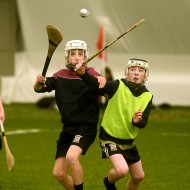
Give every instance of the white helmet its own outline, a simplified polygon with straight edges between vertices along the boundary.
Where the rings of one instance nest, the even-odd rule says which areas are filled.
[[[133,58],[134,59],[130,59],[127,63],[126,70],[126,74],[128,74],[128,69],[132,66],[138,66],[144,68],[146,72],[145,74],[146,78],[147,79],[149,75],[149,71],[148,62],[146,60]]]
[[[84,50],[84,53],[86,57],[88,57],[89,51],[89,49],[86,43],[87,42],[85,42],[81,40],[70,40],[72,41],[68,41],[65,46],[64,51],[65,49],[65,57],[68,57],[69,53],[69,50],[74,49],[80,49]]]

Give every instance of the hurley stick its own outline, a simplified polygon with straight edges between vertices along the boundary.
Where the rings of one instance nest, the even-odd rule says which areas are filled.
[[[2,135],[3,142],[5,150],[7,162],[7,166],[9,171],[13,171],[15,163],[14,157],[13,156],[10,151],[7,140],[5,134],[3,123],[0,119],[0,124]]]
[[[85,66],[90,61],[98,55],[105,50],[114,43],[122,37],[131,31],[145,21],[145,19],[141,19],[141,20],[128,29],[128,30],[112,41],[104,47],[101,49],[95,54],[85,61],[83,62],[81,67]],[[77,68],[74,68],[75,71],[77,71]]]
[[[43,76],[45,77],[48,67],[54,52],[57,47],[61,41],[62,41],[63,37],[61,30],[57,27],[52,25],[47,25],[46,27],[49,43],[48,48],[48,52],[46,58],[46,59],[42,73],[42,77]]]

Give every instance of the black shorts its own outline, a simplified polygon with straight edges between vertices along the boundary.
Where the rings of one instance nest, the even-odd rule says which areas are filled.
[[[137,147],[135,145],[131,148],[127,149],[124,150],[119,147],[118,145],[111,143],[100,143],[100,145],[102,149],[102,158],[108,158],[112,155],[117,154],[122,154],[126,161],[128,165],[138,162],[140,160],[140,156],[138,152]]]
[[[66,156],[66,154],[70,146],[73,145],[79,146],[83,151],[82,153],[84,156],[90,146],[94,141],[96,137],[97,131],[97,126],[91,125],[82,125],[84,126],[70,127],[70,126],[63,129],[60,134],[59,138],[57,141],[57,145],[56,158],[63,156]]]

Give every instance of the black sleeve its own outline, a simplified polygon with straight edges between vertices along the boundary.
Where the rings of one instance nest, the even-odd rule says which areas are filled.
[[[98,94],[99,95],[103,95],[107,94],[109,97],[110,98],[112,97],[117,90],[119,85],[119,80],[109,81],[107,81],[105,87],[101,89],[99,87],[98,79],[89,74],[90,73],[85,72],[84,74],[80,76],[82,80],[90,86],[94,92]]]
[[[33,90],[37,93],[43,93],[47,92],[46,89],[46,87],[42,87],[40,90],[35,90],[35,89]]]
[[[47,77],[46,80],[44,87],[43,87],[38,91],[35,90],[35,92],[40,93],[50,92],[55,89],[55,78],[53,77]]]
[[[98,91],[98,79],[95,77],[91,75],[87,72],[86,71],[83,75],[79,75],[83,81],[87,84],[96,92]]]
[[[147,106],[143,112],[143,116],[141,121],[138,123],[134,123],[132,119],[132,121],[133,125],[139,128],[143,128],[147,125],[149,116],[152,108],[152,102],[153,96],[152,98],[149,102]]]
[[[46,86],[46,91],[48,92],[52,92],[50,91],[55,90],[56,86],[56,78],[54,77],[47,77],[46,79],[46,83],[45,83],[47,87]]]

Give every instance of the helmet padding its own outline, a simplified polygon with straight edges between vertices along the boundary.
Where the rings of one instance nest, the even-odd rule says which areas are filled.
[[[85,42],[81,40],[70,40],[72,41],[68,41],[65,46],[64,48],[65,52],[65,57],[67,58],[69,55],[70,50],[75,49],[80,49],[84,50],[84,54],[87,59],[89,53],[89,49],[86,43],[87,42]]]
[[[145,73],[146,80],[148,78],[149,74],[149,69],[148,62],[146,60],[133,58],[134,59],[130,59],[127,63],[125,71],[127,75],[128,73],[128,71],[131,66],[136,66],[144,68],[146,72]]]

